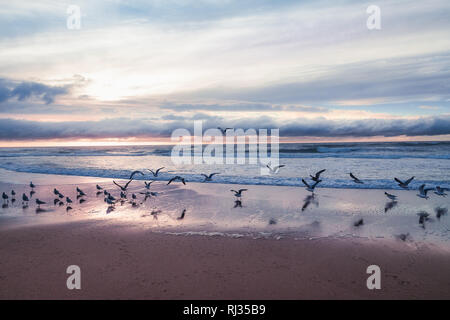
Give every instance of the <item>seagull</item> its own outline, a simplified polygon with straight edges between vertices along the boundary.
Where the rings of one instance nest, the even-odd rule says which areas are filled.
[[[321,179],[319,179],[321,174],[326,171],[326,169],[322,169],[324,170],[321,170],[317,172],[316,172],[315,176],[310,175],[311,179],[316,182],[317,182]]]
[[[68,211],[72,210],[72,207],[71,206],[67,206],[66,209],[66,211]]]
[[[21,203],[28,202],[29,202],[29,200],[28,196],[24,193],[23,192],[22,198],[23,202]]]
[[[433,190],[433,188],[429,188],[425,189],[425,184],[423,184],[419,187],[419,191],[420,193],[416,195],[421,198],[428,199],[429,197],[427,196],[427,192]]]
[[[55,200],[54,198],[54,205],[58,204],[60,201],[57,197]]]
[[[409,183],[415,178],[414,176],[409,179],[405,181],[404,182],[398,179],[399,178],[394,178],[395,181],[398,182],[398,186],[399,186],[405,189],[409,189],[408,188]]]
[[[397,200],[397,196],[396,195],[390,194],[386,192],[384,192],[384,193],[390,200],[395,201]]]
[[[447,194],[446,195],[445,191],[449,191],[450,189],[446,188],[443,188],[439,186],[436,186],[436,191],[434,193],[437,195],[442,196],[446,196]]]
[[[144,176],[144,173],[138,170],[137,171],[133,171],[130,176],[129,180],[132,180],[135,174],[142,174],[140,175]]]
[[[132,199],[135,200],[137,199],[136,193],[135,195],[133,192],[132,197]]]
[[[200,174],[203,175],[205,178],[203,182],[210,181],[212,181],[212,177],[215,175],[219,174],[221,173],[212,173],[208,175],[204,174]]]
[[[302,181],[305,185],[307,190],[311,192],[314,192],[315,187],[323,180],[318,180],[313,184],[311,185],[307,183],[303,178]]]
[[[69,205],[69,203],[73,203],[73,201],[68,197],[66,197],[66,201]]]
[[[76,190],[79,194],[80,198],[81,197],[86,195],[81,189],[77,187]]]
[[[358,227],[364,224],[364,220],[362,219],[359,220],[354,223],[355,228],[356,227]]]
[[[96,189],[100,191],[101,190],[103,190],[103,188],[97,184],[96,187]]]
[[[105,197],[105,202],[111,206],[113,206],[115,203],[115,201],[108,197],[106,199]]]
[[[280,168],[285,167],[285,165],[279,165],[272,168],[270,165],[270,163],[265,166],[270,170],[270,174],[277,174],[279,172]]]
[[[186,209],[184,209],[181,214],[181,216],[177,218],[177,220],[181,220],[184,219],[186,211]]]
[[[121,190],[120,197],[122,199],[126,199],[127,197],[127,195],[123,192]]]
[[[39,206],[47,203],[38,199],[37,199],[35,200],[37,205],[38,205],[38,209],[39,208],[41,207]]]
[[[14,198],[16,194],[16,193],[13,189],[11,192],[12,197]]]
[[[64,195],[60,193],[59,193],[58,197],[61,199],[64,198]]]
[[[247,191],[249,190],[247,189],[240,189],[237,191],[232,189],[232,190],[229,191],[234,192],[234,195],[239,198],[243,197],[242,196],[242,192]]]
[[[222,135],[225,135],[227,130],[231,130],[234,128],[226,128],[224,129],[220,127],[217,127],[217,129],[219,129],[221,131]]]
[[[60,193],[55,187],[53,191],[53,192],[55,195],[59,195]]]
[[[157,197],[155,196],[159,195],[155,192],[151,192],[147,191],[145,192],[141,192],[139,193],[145,195],[144,201],[148,200],[147,199],[152,197],[153,196]]]
[[[3,191],[2,197],[3,201],[4,201],[8,202],[9,200],[7,199],[9,199],[8,195],[4,192]]]
[[[364,182],[359,179],[350,172],[349,174],[351,178],[352,178],[355,183],[360,184],[364,184]]]
[[[34,189],[35,187],[35,186],[31,181],[29,187],[30,185],[30,188]]]
[[[150,169],[147,170],[149,171],[154,175],[152,176],[157,177],[160,171],[161,170],[165,168],[166,167],[163,167],[159,168],[155,171],[154,171]]]
[[[447,214],[448,210],[449,209],[445,208],[437,207],[439,208],[435,208],[436,216],[439,221],[441,217],[442,216],[443,216]]]
[[[185,186],[186,184],[185,179],[183,177],[179,176],[176,176],[172,178],[172,180],[171,178],[167,184],[168,185],[172,182],[177,180],[181,181]]]
[[[410,235],[408,234],[410,233],[405,233],[407,234],[400,234],[397,236],[400,240],[405,241],[408,239]]]
[[[145,182],[144,180],[145,188],[149,190],[151,186],[151,184],[155,181]]]
[[[124,192],[126,192],[129,184],[134,180],[132,179],[128,181],[125,185],[126,186],[122,186],[118,184],[114,181],[112,182],[117,186]]]

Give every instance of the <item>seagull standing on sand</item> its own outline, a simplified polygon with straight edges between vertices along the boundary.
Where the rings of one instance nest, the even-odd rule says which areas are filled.
[[[60,192],[55,188],[54,187],[53,193],[58,196],[60,195]]]
[[[318,180],[313,184],[311,185],[307,183],[303,178],[302,180],[303,184],[305,185],[307,190],[313,193],[314,193],[314,190],[316,187],[322,180]]]
[[[351,178],[352,178],[355,183],[360,184],[364,184],[364,182],[359,179],[350,172],[349,174]]]
[[[23,200],[22,204],[30,202],[29,201],[29,200],[28,196],[24,193],[23,192],[22,199]]]
[[[171,178],[167,184],[168,185],[172,183],[174,181],[181,181],[185,186],[186,184],[186,182],[184,178],[180,176],[176,176],[172,178]]]
[[[321,170],[317,172],[316,172],[315,176],[310,175],[311,179],[316,182],[320,181],[320,176],[324,171],[325,173],[326,169],[322,169],[324,170]]]
[[[157,177],[160,171],[166,167],[161,167],[162,168],[159,168],[155,171],[152,170],[150,169],[147,170],[150,171],[154,177]]]
[[[386,192],[384,192],[384,193],[390,200],[395,201],[397,200],[397,196],[396,195],[390,194]]]
[[[38,209],[39,208],[41,207],[39,206],[47,203],[38,199],[37,199],[35,200],[37,205],[38,205]]]
[[[429,188],[425,189],[425,184],[422,184],[419,188],[419,194],[416,195],[421,198],[428,199],[429,197],[427,195],[428,191],[430,191],[434,189],[435,188]]]
[[[99,191],[103,190],[103,188],[97,184],[96,187],[97,190]]]
[[[17,193],[13,190],[12,189],[11,194],[12,198],[14,198],[16,194]]]
[[[35,185],[31,182],[30,181],[30,185],[29,185],[31,189],[34,189],[35,187]]]
[[[409,179],[405,181],[404,182],[399,179],[395,177],[394,179],[397,183],[398,181],[398,186],[402,187],[400,188],[408,189],[408,187],[409,183],[415,178],[414,176]]]
[[[70,204],[74,202],[68,197],[66,197],[66,200],[67,204]]]
[[[215,175],[219,174],[221,173],[212,173],[208,175],[204,174],[200,174],[205,177],[204,181],[202,182],[211,181],[212,181],[212,177]]]
[[[82,197],[87,195],[78,187],[76,187],[76,190],[78,194],[78,197]]]
[[[449,191],[450,189],[446,188],[443,188],[439,186],[436,186],[436,191],[434,193],[437,195],[446,197],[444,196],[448,195],[444,192],[446,191]]]
[[[240,198],[242,197],[242,192],[247,191],[249,190],[247,189],[240,189],[237,191],[232,189],[232,190],[229,191],[233,192],[235,197]]]

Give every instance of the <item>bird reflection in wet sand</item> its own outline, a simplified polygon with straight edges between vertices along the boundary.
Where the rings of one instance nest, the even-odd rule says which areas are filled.
[[[302,211],[306,210],[308,206],[312,203],[313,204],[317,207],[319,206],[319,204],[318,200],[314,194],[310,195],[307,195],[309,196],[305,197],[303,206],[302,207]]]
[[[234,207],[232,208],[242,208],[242,201],[238,199],[236,199],[234,203]]]
[[[115,207],[111,206],[109,206],[106,211],[106,214],[108,214],[114,211],[115,209]]]
[[[385,213],[392,209],[396,206],[397,206],[398,202],[396,201],[389,201],[391,202],[387,202],[385,206]]]
[[[439,221],[441,217],[447,214],[448,210],[447,208],[437,207],[436,209],[435,207],[436,216]]]
[[[46,210],[39,207],[37,207],[35,212],[37,213],[35,214],[39,214],[45,212],[46,212]]]
[[[417,214],[419,217],[419,223],[424,230],[425,228],[425,222],[430,220],[429,218],[429,214],[426,212],[422,211]]]
[[[2,209],[5,209],[9,207],[7,203],[5,203],[2,205]]]

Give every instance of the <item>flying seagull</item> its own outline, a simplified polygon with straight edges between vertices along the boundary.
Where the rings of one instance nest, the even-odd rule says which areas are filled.
[[[200,174],[205,177],[204,181],[202,182],[211,181],[212,181],[212,177],[215,175],[219,174],[221,173],[212,173],[208,175],[204,174]]]
[[[235,196],[239,198],[242,197],[242,192],[249,190],[247,189],[239,189],[238,191],[231,189],[233,190],[229,190],[234,193]]]
[[[184,219],[186,211],[186,209],[184,209],[181,214],[181,216],[177,218],[177,220],[181,220]]]
[[[385,213],[387,212],[396,206],[397,206],[398,202],[394,200],[393,201],[387,202],[385,206]]]
[[[270,170],[270,174],[277,174],[279,172],[280,168],[285,167],[285,165],[279,165],[272,168],[270,165],[270,163],[265,166]]]
[[[353,226],[358,227],[364,224],[364,220],[362,219],[360,219],[353,224],[355,225]]]
[[[132,178],[131,180],[130,180],[123,186],[120,185],[114,181],[112,182],[117,186],[124,192],[126,192],[129,185],[133,180]]]
[[[390,199],[390,200],[395,201],[397,200],[397,196],[386,192],[383,193]]]
[[[151,186],[151,184],[155,181],[145,182],[144,180],[145,188],[149,190]]]
[[[447,194],[446,195],[445,191],[449,191],[450,189],[446,188],[443,188],[439,186],[436,186],[436,191],[434,193],[437,195],[442,196],[446,196]]]
[[[223,135],[225,135],[227,130],[231,130],[234,128],[226,128],[224,129],[220,127],[217,127],[217,129],[219,129]]]
[[[317,172],[316,172],[315,176],[310,175],[311,179],[316,182],[320,180],[320,178],[319,180],[321,174],[326,171],[326,169],[322,169],[324,170],[321,170]]]
[[[180,176],[176,176],[172,178],[171,178],[167,184],[168,185],[172,183],[173,181],[177,181],[177,180],[181,181],[185,186],[186,184],[186,182],[184,178]]]
[[[307,183],[303,178],[302,180],[303,184],[305,184],[307,190],[311,192],[314,192],[314,190],[316,187],[322,180],[318,180],[313,184],[311,185]]]
[[[23,204],[25,202],[29,202],[29,198],[28,197],[24,192],[22,196]]]
[[[149,171],[154,175],[152,176],[157,177],[160,171],[161,170],[165,168],[166,167],[163,167],[159,168],[155,171],[154,171],[150,169],[147,170]]]
[[[435,188],[429,188],[425,189],[425,184],[422,184],[419,188],[419,194],[416,195],[421,198],[428,199],[429,197],[427,195],[428,191],[430,191],[434,189]]]
[[[397,183],[398,181],[398,186],[402,187],[400,188],[408,189],[408,187],[409,183],[415,178],[414,176],[409,179],[405,181],[404,182],[399,179],[395,177],[394,179]]]
[[[350,172],[349,174],[351,178],[352,178],[355,183],[360,184],[364,184],[364,182],[359,179],[354,175],[352,175],[354,174]]]
[[[132,180],[134,176],[134,175],[138,174],[142,174],[140,175],[144,176],[144,173],[138,170],[134,171],[133,171],[130,176],[129,180]]]

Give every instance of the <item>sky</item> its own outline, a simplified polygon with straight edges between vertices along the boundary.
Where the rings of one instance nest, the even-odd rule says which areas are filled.
[[[188,0],[30,1],[0,1],[0,146],[95,144],[135,144],[168,142],[174,129],[185,128],[192,131],[194,120],[203,120],[203,128],[229,127],[248,129],[280,129],[281,141],[361,141],[450,140],[450,0],[412,1],[356,1]],[[380,29],[369,29],[367,8],[373,4],[380,8]],[[68,9],[73,4],[80,9],[80,29],[67,28]]]

